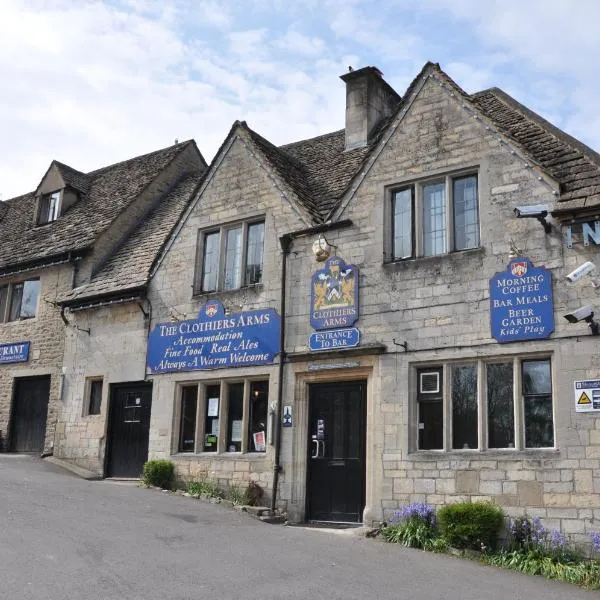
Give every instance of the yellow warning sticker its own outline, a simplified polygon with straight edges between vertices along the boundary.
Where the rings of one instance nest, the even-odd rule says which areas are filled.
[[[577,404],[580,405],[587,405],[591,404],[591,401],[589,397],[586,393],[587,392],[582,392],[582,393],[579,398]]]

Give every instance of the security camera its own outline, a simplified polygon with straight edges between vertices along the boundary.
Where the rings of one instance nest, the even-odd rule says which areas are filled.
[[[548,214],[548,206],[540,204],[541,205],[521,206],[515,207],[513,211],[517,218],[532,218],[541,219],[545,218]]]
[[[545,220],[548,215],[548,206],[540,204],[539,205],[521,206],[516,207],[512,210],[517,218],[536,218],[542,225],[546,233],[550,233],[552,230],[552,225]]]
[[[567,278],[572,284],[585,276],[592,275],[596,270],[596,266],[592,261],[587,261],[578,267],[566,276],[566,280]]]
[[[593,320],[594,312],[594,308],[588,305],[579,308],[572,312],[563,316],[571,323],[576,323],[581,321],[585,321],[589,322]]]

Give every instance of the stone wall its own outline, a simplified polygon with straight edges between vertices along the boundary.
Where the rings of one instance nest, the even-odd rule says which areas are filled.
[[[14,379],[20,377],[50,375],[51,379],[44,453],[51,453],[54,445],[54,435],[60,404],[62,363],[64,346],[65,326],[60,315],[60,309],[53,303],[71,288],[72,269],[71,265],[61,265],[37,271],[32,271],[10,278],[3,278],[1,284],[39,277],[40,281],[40,294],[35,318],[19,321],[0,323],[0,344],[30,341],[29,362],[0,365],[0,430],[3,443],[0,448],[5,451],[8,449],[6,444],[12,405]]]
[[[276,187],[280,184],[268,167],[256,153],[241,129],[223,153],[221,162],[180,230],[151,282],[149,296],[153,309],[153,325],[174,319],[190,319],[196,317],[200,307],[210,299],[218,299],[229,312],[271,308],[279,311],[281,283],[281,256],[279,236],[307,225],[298,216],[298,209],[285,198],[285,186]],[[255,480],[268,492],[272,484],[274,447],[269,442],[265,455],[226,452],[217,456],[209,453],[191,454],[177,453],[178,391],[181,384],[227,381],[244,377],[270,379],[269,405],[276,400],[277,363],[272,365],[153,375],[153,406],[149,453],[151,458],[170,458],[176,463],[177,477],[185,480],[201,477],[219,481],[223,486],[228,481],[235,483]],[[198,238],[198,232],[205,229],[261,216],[265,217],[265,239],[262,283],[235,291],[193,295],[193,288]]]
[[[73,325],[67,329],[64,363],[64,392],[60,421],[57,427],[55,453],[57,457],[71,461],[100,475],[104,474],[108,409],[111,384],[145,380],[146,324],[143,314],[138,305],[132,303],[85,310],[67,314]],[[103,377],[101,410],[99,415],[86,415],[86,379],[92,377]]]
[[[544,203],[554,206],[554,186],[499,135],[485,119],[477,118],[457,92],[438,79],[428,79],[375,162],[364,169],[366,174],[354,197],[338,217],[353,219],[354,227],[326,234],[339,256],[361,268],[360,315],[361,344],[384,343],[389,352],[379,358],[380,392],[369,394],[367,455],[374,472],[368,472],[365,521],[381,521],[402,504],[420,500],[438,505],[462,499],[484,499],[496,502],[512,514],[542,515],[547,523],[584,540],[584,532],[597,530],[600,516],[600,415],[575,413],[572,380],[600,378],[600,350],[585,324],[569,325],[562,314],[598,300],[590,285],[568,285],[564,275],[585,260],[599,260],[596,247],[565,249],[558,224],[548,236],[534,219],[515,219],[512,210],[516,205]],[[555,448],[542,450],[416,451],[416,367],[449,361],[515,357],[552,357]],[[393,188],[422,178],[455,172],[460,169],[475,169],[479,175],[481,248],[437,257],[389,262],[385,253],[390,222],[386,209]],[[490,337],[489,278],[506,267],[512,242],[535,264],[551,268],[554,280],[555,332],[548,340],[500,344]],[[288,332],[290,349],[305,351],[309,319],[308,293],[292,296]],[[290,286],[307,291],[314,264],[309,260],[311,240],[298,240],[293,248],[299,253],[292,261]],[[287,438],[295,447],[284,449],[285,455],[300,454],[300,442]],[[286,394],[293,395],[294,381],[288,381]],[[395,345],[407,341],[407,351]],[[339,371],[340,381],[351,373]]]

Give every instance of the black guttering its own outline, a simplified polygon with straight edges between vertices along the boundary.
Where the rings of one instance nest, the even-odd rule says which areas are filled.
[[[294,239],[301,237],[322,233],[333,230],[351,227],[354,223],[349,219],[339,221],[323,223],[312,227],[299,230],[285,234],[280,237],[280,244],[282,252],[280,308],[281,324],[279,346],[278,381],[277,400],[275,414],[275,451],[273,471],[273,482],[270,509],[273,513],[276,509],[279,474],[281,470],[280,460],[281,448],[281,419],[283,400],[283,391],[284,365],[287,359],[285,348],[286,296],[287,258],[289,256]]]

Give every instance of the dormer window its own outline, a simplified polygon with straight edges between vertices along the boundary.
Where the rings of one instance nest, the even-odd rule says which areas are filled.
[[[60,209],[61,191],[56,191],[51,193],[42,195],[40,199],[39,210],[38,225],[49,223],[57,220],[60,214]]]

